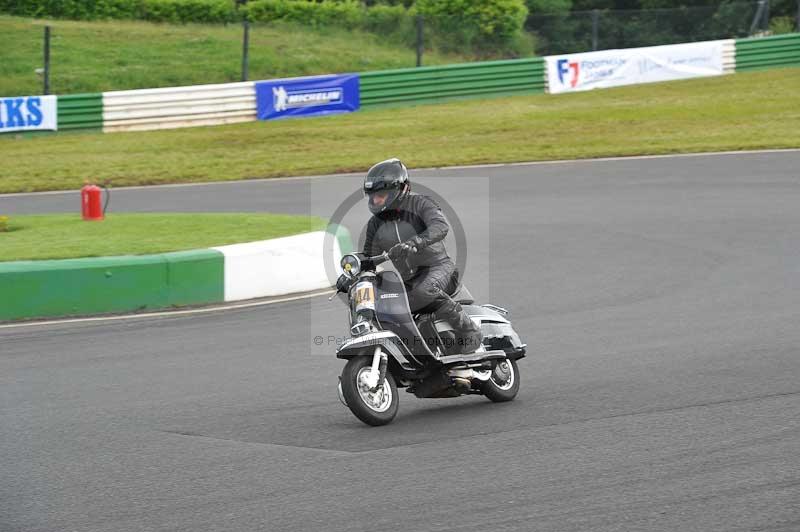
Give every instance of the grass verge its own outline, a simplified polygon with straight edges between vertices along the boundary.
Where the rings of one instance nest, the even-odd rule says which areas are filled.
[[[241,25],[173,25],[126,21],[105,21],[93,22],[33,20],[0,15],[0,48],[4,52],[0,64],[0,96],[34,95],[42,92],[42,79],[33,72],[42,66],[43,26],[52,25],[51,50],[51,93],[61,94],[233,82],[241,80],[242,29]],[[275,23],[251,25],[249,78],[253,80],[343,72],[357,72],[415,66],[416,57],[414,49],[385,42],[375,34],[331,28],[312,29],[308,27]],[[457,63],[466,59],[460,56],[425,52],[425,64]]]
[[[376,161],[395,155],[412,167],[729,150],[800,147],[800,69],[794,68],[560,95],[537,95],[388,109],[310,119],[273,121],[166,131],[42,136],[38,138],[0,138],[0,149],[13,164],[0,165],[0,193],[80,188],[86,178],[100,181],[112,178],[114,186],[216,181],[365,170]]]
[[[110,214],[103,222],[84,222],[79,215],[32,215],[11,217],[8,224],[8,232],[0,232],[0,261],[55,259],[124,255],[141,255],[201,248],[268,239],[324,229],[327,222],[315,217],[268,214],[149,214]]]

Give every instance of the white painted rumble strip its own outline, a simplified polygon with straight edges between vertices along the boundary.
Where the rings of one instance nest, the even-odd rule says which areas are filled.
[[[558,164],[608,162],[636,160],[702,157],[713,156],[746,155],[776,153],[787,153],[800,152],[800,148],[788,148],[786,149],[748,150],[740,151],[706,152],[673,154],[607,157],[543,161],[522,162],[512,163],[498,163],[430,168],[436,170],[449,170],[491,168]]]

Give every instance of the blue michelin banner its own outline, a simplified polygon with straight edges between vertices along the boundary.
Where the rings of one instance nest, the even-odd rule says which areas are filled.
[[[356,74],[347,74],[262,81],[255,83],[257,110],[257,119],[266,120],[300,116],[313,116],[351,112],[360,109],[359,76]]]

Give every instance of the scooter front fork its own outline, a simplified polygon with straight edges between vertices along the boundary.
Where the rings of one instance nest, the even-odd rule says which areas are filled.
[[[376,345],[373,356],[371,370],[368,377],[367,383],[370,387],[370,391],[374,392],[381,388],[385,379],[388,363],[388,356],[384,353],[383,353],[380,345]]]

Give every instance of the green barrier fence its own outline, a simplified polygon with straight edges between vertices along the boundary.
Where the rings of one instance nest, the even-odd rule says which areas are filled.
[[[459,98],[487,96],[541,93],[545,90],[544,60],[540,57],[527,59],[497,61],[369,72],[360,74],[361,107],[369,109],[376,106],[427,103]]]
[[[122,312],[224,301],[224,259],[222,253],[212,250],[194,250],[154,255],[39,261],[23,261],[0,263],[0,320]]]
[[[59,130],[93,129],[102,129],[103,123],[103,100],[102,93],[95,93],[93,94],[81,94],[62,96],[58,96],[58,126]]]
[[[760,38],[740,39],[736,41],[736,72],[794,66],[800,66],[800,33],[791,34]]]

